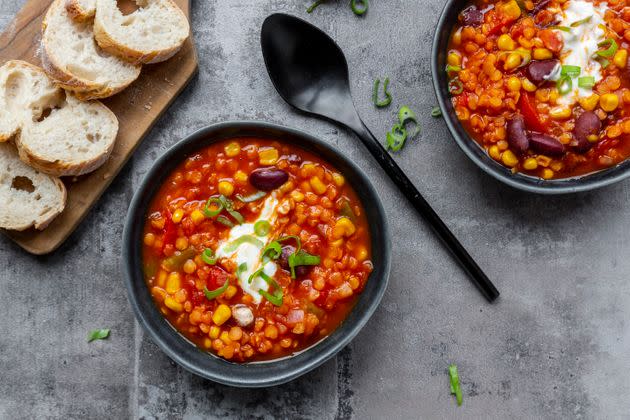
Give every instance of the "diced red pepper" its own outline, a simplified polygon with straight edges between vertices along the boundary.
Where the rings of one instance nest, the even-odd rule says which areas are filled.
[[[520,111],[523,116],[525,123],[526,127],[530,130],[535,131],[542,133],[548,133],[548,126],[542,122],[538,113],[532,102],[532,100],[526,92],[522,92],[519,101],[519,107]]]
[[[172,244],[175,240],[177,236],[177,228],[175,224],[172,220],[172,214],[167,210],[163,212],[163,216],[165,221],[163,241],[162,252],[167,244]]]

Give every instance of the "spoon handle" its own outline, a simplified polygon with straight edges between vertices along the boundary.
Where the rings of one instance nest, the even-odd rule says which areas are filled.
[[[359,126],[351,128],[389,176],[421,215],[426,219],[435,232],[469,275],[473,282],[488,301],[492,302],[499,296],[499,292],[486,275],[438,215],[420,193],[391,156],[374,136],[362,121]]]

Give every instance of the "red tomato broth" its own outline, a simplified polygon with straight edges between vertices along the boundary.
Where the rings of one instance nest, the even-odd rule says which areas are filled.
[[[177,330],[199,347],[231,361],[246,362],[281,358],[305,349],[334,331],[352,310],[372,271],[370,237],[365,212],[356,194],[340,174],[329,164],[310,152],[271,140],[252,138],[238,138],[217,143],[190,156],[169,175],[150,205],[145,223],[143,257],[145,265],[145,280],[160,311]],[[309,269],[306,275],[293,280],[288,270],[279,268],[273,279],[282,287],[283,303],[279,308],[265,299],[257,306],[251,296],[242,290],[235,274],[237,268],[232,260],[223,258],[215,265],[207,265],[200,256],[206,247],[215,251],[227,239],[231,228],[223,225],[208,217],[199,217],[209,197],[218,196],[220,191],[233,200],[234,208],[250,223],[258,218],[264,198],[251,203],[243,203],[234,197],[238,194],[246,197],[258,191],[248,181],[250,172],[263,167],[274,167],[289,173],[289,180],[273,192],[286,214],[279,214],[270,234],[270,240],[290,235],[299,235],[305,252],[320,256],[320,264]],[[254,322],[247,326],[239,326],[233,315],[236,305],[245,305],[253,312]],[[204,287],[211,291],[219,289],[228,280],[228,289],[216,299],[208,300],[204,294]],[[278,150],[278,156],[263,166],[260,162],[261,152]],[[220,318],[226,307],[230,309],[230,316],[225,322]],[[353,232],[342,229],[352,217]],[[176,270],[169,262],[174,258],[180,260]],[[350,217],[347,213],[348,205],[352,209]]]
[[[448,64],[462,69],[448,73],[450,78],[459,80],[451,90],[452,102],[459,120],[470,135],[491,157],[514,172],[520,172],[545,179],[574,177],[605,169],[624,161],[630,157],[630,61],[627,57],[630,46],[630,9],[623,0],[604,1],[598,0],[590,1],[596,5],[606,3],[609,9],[605,13],[605,39],[615,39],[619,53],[609,58],[610,64],[601,71],[602,78],[593,88],[592,101],[579,101],[570,106],[570,114],[553,114],[554,108],[562,108],[557,102],[560,94],[554,81],[535,85],[528,78],[528,65],[514,68],[507,64],[511,52],[518,50],[529,52],[532,63],[561,57],[563,40],[552,27],[558,24],[556,11],[569,2],[557,0],[522,1],[523,11],[514,0],[478,0],[468,4],[477,9],[466,19],[460,14],[460,23],[453,29],[448,49]],[[548,134],[563,144],[566,151],[559,156],[547,155],[531,148],[521,153],[510,144],[508,121],[519,115],[523,117],[527,131]],[[601,129],[587,151],[578,151],[574,129],[578,118],[585,112],[594,112],[601,121]],[[619,104],[614,110],[603,110],[602,97],[615,94]],[[513,43],[509,48],[501,48],[499,39],[502,35],[503,45]],[[524,63],[526,57],[521,54],[520,62]]]

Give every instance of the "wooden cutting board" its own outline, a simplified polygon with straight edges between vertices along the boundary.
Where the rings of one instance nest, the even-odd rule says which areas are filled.
[[[196,73],[198,65],[197,55],[192,39],[189,39],[177,55],[165,62],[157,64],[144,66],[140,77],[125,91],[103,101],[118,117],[120,127],[116,145],[108,162],[93,173],[72,179],[64,179],[68,192],[68,199],[66,209],[43,232],[32,229],[22,232],[4,231],[4,233],[28,252],[39,255],[49,253],[58,248],[75,229],[119,172],[149,130]],[[41,38],[40,30],[43,17],[52,0],[28,0],[5,31],[0,37],[0,64],[12,59],[20,59],[40,66],[40,60],[36,54]],[[189,18],[190,8],[189,0],[174,0]]]

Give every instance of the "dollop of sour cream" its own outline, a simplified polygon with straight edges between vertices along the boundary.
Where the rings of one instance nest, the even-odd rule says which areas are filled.
[[[217,258],[230,258],[238,267],[245,262],[247,269],[237,273],[239,284],[242,290],[246,293],[252,296],[254,303],[259,304],[263,298],[258,291],[263,290],[268,291],[269,285],[259,276],[248,283],[249,277],[261,267],[263,263],[261,259],[262,250],[269,240],[274,224],[277,219],[277,214],[278,200],[272,195],[265,200],[259,217],[251,223],[246,223],[234,226],[229,233],[228,239],[222,242],[216,253]],[[228,249],[228,246],[233,242],[246,235],[254,236],[264,244],[262,247],[246,242],[241,244],[234,250]],[[267,220],[273,227],[266,236],[257,236],[254,232],[254,226],[256,222],[262,220]],[[277,266],[274,262],[270,261],[264,264],[263,272],[270,277],[274,276],[277,270]]]
[[[603,28],[605,24],[604,17],[608,8],[605,3],[598,6],[589,1],[579,0],[570,0],[567,6],[562,12],[562,21],[557,25],[569,28],[569,32],[557,30],[562,36],[564,43],[560,56],[561,65],[579,66],[581,70],[580,76],[572,79],[572,90],[558,98],[558,104],[568,106],[574,104],[578,99],[592,95],[592,88],[579,88],[578,83],[578,77],[592,76],[596,84],[602,79],[601,64],[593,58],[600,48],[598,44],[605,40],[605,32]],[[561,68],[559,65],[550,79],[556,81],[560,79]],[[588,21],[572,27],[571,24],[590,18]]]

